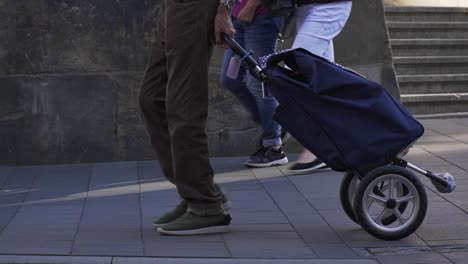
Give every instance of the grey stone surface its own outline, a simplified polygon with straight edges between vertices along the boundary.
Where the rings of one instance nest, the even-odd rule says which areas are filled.
[[[25,168],[18,168],[12,169],[9,173],[8,177],[3,183],[2,188],[0,191],[0,232],[3,232],[15,216],[29,193],[29,191],[36,177],[36,173],[39,167],[27,167]]]
[[[389,22],[388,27],[390,34],[391,39],[425,38],[426,39],[449,38],[453,39],[460,38],[467,38],[465,33],[468,28],[468,22],[460,22],[456,23],[452,22]]]
[[[233,258],[265,258],[266,255],[269,258],[315,258],[316,256],[303,240],[299,239],[270,239],[253,238],[249,239],[227,239],[226,244],[229,248]]]
[[[447,258],[440,254],[436,253],[429,253],[427,254],[411,254],[407,255],[387,256],[381,256],[377,257],[380,263],[385,264],[397,263],[416,264],[451,264],[452,262]]]
[[[344,243],[311,243],[313,244],[308,244],[311,249],[316,253],[318,257],[322,258],[339,259],[343,259],[360,258],[360,256],[347,245]]]
[[[292,264],[374,264],[378,263],[374,260],[369,259],[343,260],[334,259],[322,260],[317,259],[313,260],[309,259],[245,259],[198,259],[194,258],[190,259],[172,259],[164,258],[160,259],[138,258],[114,258],[112,263],[119,264],[132,264],[136,263],[147,264],[161,264],[165,263],[178,264],[281,264],[285,263]]]
[[[1,74],[72,72],[70,71],[93,72],[102,71],[141,70],[146,60],[146,55],[143,51],[148,44],[150,36],[149,32],[156,19],[156,13],[159,1],[152,3],[137,1],[108,1],[104,2],[94,0],[77,2],[65,0],[52,2],[41,0],[32,2],[27,0],[15,1],[2,1],[2,9],[6,10],[4,18],[8,24],[8,31],[2,31],[2,36],[9,36],[0,46],[5,51],[0,68]]]
[[[433,40],[427,39],[414,40],[406,39],[401,40],[392,40],[392,49],[393,55],[397,57],[408,56],[464,56],[468,55],[468,39],[437,39]]]
[[[70,253],[70,249],[74,240],[76,231],[80,222],[81,213],[88,184],[90,173],[90,165],[59,165],[55,166],[42,167],[34,170],[35,177],[21,207],[19,207],[10,223],[5,228],[0,239],[0,244],[5,253],[22,254],[57,254],[64,255]]]
[[[147,256],[171,257],[186,258],[200,257],[207,258],[227,258],[232,257],[229,250],[223,242],[217,241],[186,241],[186,239],[180,238],[178,240],[171,243],[164,243],[163,241],[154,243],[153,242],[147,243],[145,248]]]
[[[0,190],[4,188],[3,187],[6,181],[12,170],[12,169],[8,167],[2,168],[0,166]]]
[[[444,21],[451,20],[460,22],[464,21],[468,21],[467,13],[468,11],[466,8],[435,7],[404,7],[386,6],[386,16],[388,21],[417,21],[421,22],[430,21]]]
[[[448,253],[444,254],[447,258],[451,260],[453,263],[460,264],[466,263],[468,256],[468,252],[460,252],[456,253]]]
[[[112,257],[93,257],[71,256],[33,256],[11,255],[0,255],[0,263],[29,264],[89,264],[112,264]]]
[[[402,57],[394,58],[395,67],[398,74],[409,75],[417,75],[440,74],[463,74],[468,72],[468,65],[467,67],[468,57],[466,56],[428,56],[424,57]]]
[[[456,176],[458,186],[455,192],[448,194],[439,194],[427,179],[420,177],[427,188],[429,207],[425,220],[415,234],[399,241],[385,241],[374,238],[349,219],[340,207],[338,188],[343,174],[327,171],[303,175],[289,175],[285,167],[246,170],[241,164],[245,157],[231,158],[216,158],[212,160],[216,173],[215,179],[228,189],[228,194],[233,206],[229,213],[233,216],[232,233],[187,237],[162,236],[152,229],[151,222],[178,203],[178,195],[173,185],[164,180],[157,162],[151,161],[22,167],[2,167],[0,172],[4,179],[0,192],[0,263],[79,263],[77,258],[66,259],[60,256],[92,256],[115,257],[112,263],[163,263],[169,258],[175,263],[209,263],[210,259],[216,263],[450,263],[462,263],[468,251],[468,205],[466,191],[468,187],[468,168],[455,164],[459,157],[467,157],[468,119],[423,120],[427,133],[406,157],[409,161],[435,171],[448,171]],[[10,255],[54,255],[58,258],[21,258],[17,256],[3,256]],[[83,263],[93,263],[94,258],[83,258]],[[100,258],[104,263],[110,259]]]
[[[1,111],[3,116],[10,116],[0,123],[0,130],[5,134],[7,130],[16,129],[14,133],[2,135],[6,140],[0,142],[2,151],[1,156],[3,163],[18,164],[73,162],[104,161],[113,159],[113,151],[108,147],[113,145],[115,135],[114,131],[116,102],[110,99],[115,98],[115,82],[108,76],[100,74],[92,74],[84,76],[75,75],[21,76],[14,76],[0,77],[3,88],[0,92]]]
[[[388,27],[390,34],[395,66],[402,93],[402,103],[415,115],[454,115],[467,112],[466,104],[467,98],[463,95],[467,93],[465,76],[468,71],[466,54],[468,49],[465,31],[468,24],[464,18],[468,12],[462,8],[441,9],[437,11],[435,8],[430,9],[415,7],[393,7],[387,10]]]

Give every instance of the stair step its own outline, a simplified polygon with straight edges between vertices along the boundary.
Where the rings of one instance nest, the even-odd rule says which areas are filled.
[[[468,22],[388,22],[387,24],[389,32],[390,39],[468,39]]]
[[[468,56],[418,56],[416,57],[397,57],[393,58],[394,63],[396,71],[398,75],[408,75],[443,74],[461,74],[468,73]]]
[[[437,119],[456,118],[468,118],[468,112],[453,112],[453,113],[427,114],[419,115],[415,115],[415,116],[418,120],[425,119]]]
[[[462,55],[468,56],[468,38],[466,39],[392,39],[391,42],[393,56],[397,57],[408,56],[464,56]]]
[[[398,80],[400,88],[401,93],[406,95],[411,94],[418,94],[441,93],[461,93],[468,92],[468,74],[444,74],[442,75],[402,75],[398,76]]]
[[[431,7],[401,7],[385,6],[385,12],[387,21],[392,22],[398,21],[419,22],[424,22],[431,21],[438,22],[449,21],[468,22],[468,8],[453,8]]]
[[[416,102],[443,102],[464,101],[468,101],[468,93],[438,93],[434,94],[407,94],[401,95],[401,99],[403,103]]]
[[[411,7],[392,7],[386,6],[385,11],[396,72],[400,88],[402,102],[413,114],[423,117],[468,115],[468,8]]]
[[[456,112],[468,112],[468,93],[442,93],[440,94],[421,94],[401,95],[401,99],[403,104],[409,109],[409,111],[416,115],[431,114],[453,113]]]

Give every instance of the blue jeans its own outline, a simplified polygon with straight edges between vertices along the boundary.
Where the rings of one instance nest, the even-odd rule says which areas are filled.
[[[232,79],[226,76],[227,71],[232,57],[234,56],[233,52],[229,48],[224,55],[224,61],[221,74],[221,81],[222,85],[236,96],[251,115],[253,120],[261,126],[263,131],[263,145],[267,147],[281,145],[281,128],[279,124],[272,119],[278,103],[275,98],[263,98],[261,83],[251,75],[247,68],[241,66],[237,79]],[[258,58],[276,52],[277,35],[280,27],[283,22],[283,18],[266,16],[258,16],[249,24],[239,23],[234,17],[233,22],[236,31],[235,40],[246,49],[254,52],[254,57]]]

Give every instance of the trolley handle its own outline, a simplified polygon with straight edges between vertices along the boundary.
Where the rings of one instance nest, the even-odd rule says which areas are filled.
[[[266,79],[268,77],[267,76],[260,67],[258,63],[253,56],[252,57],[253,53],[252,51],[247,51],[238,43],[235,40],[225,33],[221,33],[221,35],[226,42],[235,54],[240,57],[242,61],[246,63],[252,73],[258,78],[262,81]]]

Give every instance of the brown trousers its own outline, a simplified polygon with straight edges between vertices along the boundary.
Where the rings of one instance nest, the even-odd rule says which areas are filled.
[[[140,107],[150,136],[151,142],[158,156],[163,172],[169,181],[175,184],[179,194],[189,205],[189,210],[197,214],[204,215],[219,214],[223,212],[220,202],[220,192],[213,180],[213,171],[209,161],[206,127],[208,108],[208,74],[209,62],[214,44],[214,20],[220,0],[161,0],[160,11],[156,31],[156,37],[151,49],[148,68],[145,73],[140,92]]]

